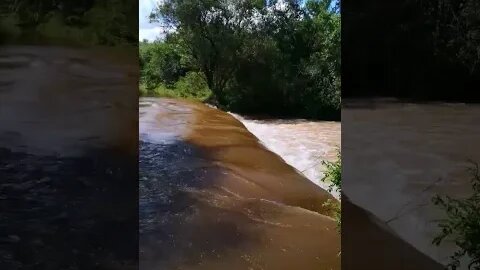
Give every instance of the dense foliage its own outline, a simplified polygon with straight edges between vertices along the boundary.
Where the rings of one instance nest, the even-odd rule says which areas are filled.
[[[471,102],[480,101],[480,93],[478,89],[480,82],[480,0],[390,0],[388,1],[345,1],[342,6],[344,28],[342,34],[342,53],[344,57],[342,72],[343,83],[342,94],[344,98],[353,97],[389,96],[418,100],[438,100]]]
[[[435,29],[433,33],[433,41],[434,53],[443,57],[449,61],[458,64],[471,74],[479,72],[480,56],[480,1],[474,0],[436,0],[423,3],[426,14],[429,18],[428,23]]]
[[[136,45],[138,41],[138,22],[137,3],[129,0],[82,0],[66,1],[54,0],[50,1],[36,0],[5,0],[0,5],[0,33],[3,42],[24,43],[36,44],[40,43],[59,44],[63,43],[81,45]]]
[[[439,221],[439,225],[441,232],[433,241],[434,244],[439,245],[446,240],[452,240],[459,248],[451,257],[451,263],[448,265],[450,269],[454,270],[460,267],[460,259],[467,255],[470,259],[468,266],[469,269],[480,270],[480,176],[478,163],[474,165],[470,170],[472,175],[471,182],[473,192],[470,197],[459,199],[452,198],[448,196],[435,196],[433,199],[434,204],[442,208],[446,213],[446,218]]]
[[[215,101],[221,107],[243,113],[257,113],[281,116],[340,119],[340,18],[337,7],[331,1],[323,0],[296,1],[220,0],[168,0],[163,2],[152,12],[151,19],[160,23],[168,29],[174,29],[165,38],[152,43],[142,42],[140,46],[141,82],[150,94],[160,87],[174,93],[180,93],[175,84],[189,72],[201,73],[211,93],[210,100]]]

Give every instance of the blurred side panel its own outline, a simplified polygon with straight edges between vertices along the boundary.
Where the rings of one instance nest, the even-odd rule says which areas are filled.
[[[479,240],[480,225],[478,221],[479,191],[478,163],[480,159],[480,145],[478,140],[480,115],[479,96],[480,69],[478,65],[479,55],[480,4],[476,1],[398,1],[361,1],[343,0],[342,5],[342,154],[343,161],[342,204],[342,269],[465,269],[479,267]]]
[[[0,7],[0,177],[0,269],[138,269],[138,2],[124,0],[51,1],[18,0],[1,2]]]

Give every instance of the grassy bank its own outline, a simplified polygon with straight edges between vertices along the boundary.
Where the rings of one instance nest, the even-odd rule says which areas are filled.
[[[153,85],[149,85],[145,83],[140,83],[139,88],[140,96],[161,97],[176,98],[181,98],[200,101],[203,102],[207,101],[212,95],[211,91],[208,87],[203,77],[199,73],[191,72],[180,78],[177,82],[170,85],[164,83],[160,83]]]

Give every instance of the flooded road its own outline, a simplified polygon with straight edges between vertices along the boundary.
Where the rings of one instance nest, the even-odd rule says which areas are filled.
[[[445,194],[458,198],[465,197],[471,189],[470,177],[466,169],[469,165],[468,160],[480,161],[480,152],[478,148],[478,134],[480,134],[480,106],[460,104],[405,104],[378,101],[368,105],[350,106],[342,109],[342,120],[345,124],[343,128],[343,162],[345,170],[343,176],[343,190],[353,203],[369,211],[398,236],[428,256],[439,262],[446,264],[456,248],[453,243],[447,242],[438,247],[431,244],[433,239],[438,233],[437,225],[434,221],[443,217],[443,213],[432,204],[431,199],[435,194]]]
[[[257,138],[246,129],[243,124],[228,114],[201,104],[169,99],[141,99],[140,106],[140,262],[142,269],[334,269],[340,269],[340,240],[335,221],[331,218],[332,208],[324,203],[329,200],[336,202],[335,198],[300,174],[276,155],[260,144]]]

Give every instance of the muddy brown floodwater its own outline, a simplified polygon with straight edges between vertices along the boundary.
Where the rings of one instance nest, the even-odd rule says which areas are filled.
[[[138,194],[137,190],[138,168],[137,154],[138,144],[138,60],[132,52],[138,52],[137,48],[115,50],[111,48],[80,48],[49,46],[8,46],[0,48],[0,269],[133,269],[138,263]]]
[[[140,269],[243,269],[340,269],[340,237],[336,229],[336,222],[331,217],[332,209],[324,204],[328,200],[339,203],[333,196],[310,181],[282,159],[259,143],[258,139],[247,130],[244,125],[228,113],[198,103],[169,99],[142,99],[140,105]]]
[[[480,162],[480,154],[478,140],[480,132],[480,105],[430,103],[426,104],[400,103],[394,100],[379,100],[352,103],[342,109],[342,120],[345,124],[343,128],[343,164],[346,169],[343,173],[343,192],[356,205],[371,212],[382,226],[432,260],[444,265],[449,261],[449,257],[457,248],[454,243],[448,241],[437,247],[431,243],[439,231],[435,221],[444,217],[444,213],[432,204],[431,199],[436,194],[443,194],[458,198],[466,197],[471,191],[470,176],[467,171],[468,160]],[[382,251],[388,250],[389,246],[379,246]],[[345,211],[345,218],[350,218],[349,214]],[[410,265],[414,264],[414,260],[411,256]],[[406,258],[405,264],[409,264],[409,258]],[[427,269],[425,268],[407,268],[411,269]]]
[[[32,154],[47,155],[56,155],[65,157],[80,156],[87,150],[110,147],[132,154],[137,154],[137,134],[132,131],[137,129],[137,92],[138,64],[129,52],[107,48],[89,49],[90,50],[64,47],[18,46],[0,48],[0,147],[7,147],[15,151],[24,151]]]
[[[341,123],[333,121],[315,121],[303,119],[254,119],[231,113],[236,118],[241,121],[250,132],[258,138],[264,146],[284,159],[286,163],[294,167],[311,181],[323,188],[328,190],[329,183],[320,181],[324,175],[325,167],[321,161],[335,161],[341,146]],[[332,194],[337,198],[340,197],[338,192],[332,190]]]

